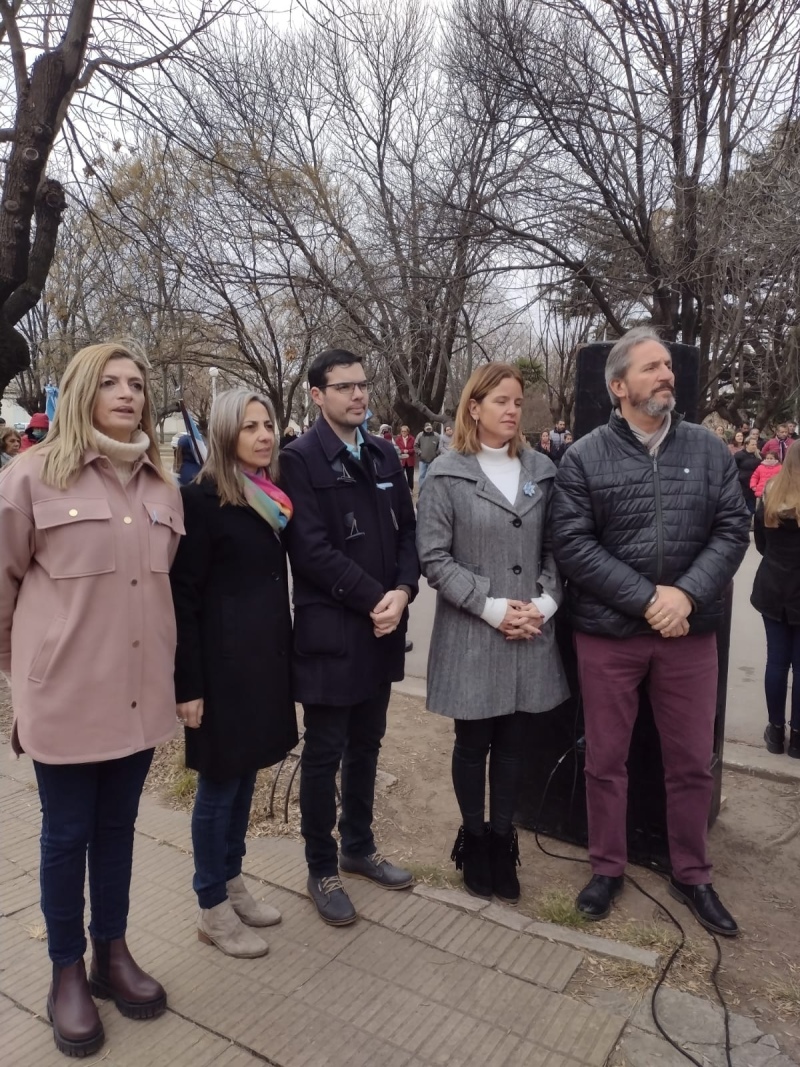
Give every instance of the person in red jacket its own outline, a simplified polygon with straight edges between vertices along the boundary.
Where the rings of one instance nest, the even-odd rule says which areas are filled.
[[[20,452],[23,452],[34,445],[42,441],[49,431],[49,421],[48,416],[44,413],[36,413],[32,415],[27,427],[23,432],[20,448]]]
[[[395,439],[395,445],[400,449],[400,458],[410,490],[413,491],[414,485],[415,454],[414,450],[415,440],[414,436],[410,434],[409,428],[406,424],[400,427],[400,433]]]
[[[750,488],[754,493],[757,500],[763,496],[764,489],[768,481],[780,473],[782,466],[774,452],[769,452],[763,455],[762,463],[754,470],[750,480]]]
[[[775,437],[767,441],[761,450],[763,456],[770,454],[774,454],[780,465],[784,461],[787,451],[794,442],[789,433],[789,428],[788,424],[782,424],[777,427]]]

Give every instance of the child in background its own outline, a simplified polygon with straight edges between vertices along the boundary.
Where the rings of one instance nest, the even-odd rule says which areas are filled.
[[[761,499],[767,482],[781,472],[782,466],[777,457],[774,453],[767,453],[763,458],[762,462],[754,471],[751,477],[750,483],[750,487],[757,499]]]

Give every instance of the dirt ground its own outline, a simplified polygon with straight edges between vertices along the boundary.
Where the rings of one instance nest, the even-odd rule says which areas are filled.
[[[791,835],[800,825],[800,788],[733,773],[726,773],[723,784],[724,807],[710,837],[716,888],[741,925],[742,935],[734,941],[723,940],[720,985],[731,1010],[753,1017],[764,1031],[776,1034],[785,1052],[800,1060],[800,834]],[[391,705],[376,806],[376,838],[386,855],[411,867],[418,878],[434,885],[458,885],[460,878],[448,857],[460,822],[450,779],[452,723],[426,711],[420,699],[394,695]],[[532,833],[520,831],[522,899],[518,910],[535,917],[579,926],[571,901],[589,875],[585,864],[552,858],[539,851]],[[668,896],[663,879],[648,870],[632,868],[635,879],[673,912],[686,929],[687,943],[667,980],[672,986],[715,999],[709,976],[716,952],[712,941],[682,906]],[[673,927],[654,904],[628,885],[609,921],[585,927],[590,933],[617,938],[659,951],[665,961],[677,939]],[[278,777],[273,818],[266,814],[275,770],[261,772],[250,829],[256,836],[299,835],[296,778],[288,806],[288,822],[282,821],[287,785],[295,761],[289,760]],[[653,971],[589,956],[573,981],[572,994],[589,996],[610,987],[637,994],[653,984]],[[191,808],[194,777],[182,769],[182,744],[178,740],[158,751],[147,787],[174,806]],[[568,857],[585,858],[584,851],[544,837],[544,847]],[[0,716],[7,732],[10,717],[0,692]]]

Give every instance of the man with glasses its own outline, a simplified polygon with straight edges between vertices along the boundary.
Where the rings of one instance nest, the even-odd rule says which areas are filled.
[[[375,778],[392,682],[403,679],[407,606],[417,593],[420,572],[415,545],[415,516],[409,488],[393,443],[362,432],[370,386],[359,356],[343,349],[327,349],[312,362],[308,375],[310,395],[321,414],[309,431],[281,453],[282,484],[295,509],[285,534],[292,570],[295,614],[293,668],[295,698],[303,704],[305,729],[300,788],[301,827],[309,870],[308,891],[323,921],[335,926],[354,922],[357,915],[339,877],[340,873],[366,878],[387,889],[404,889],[412,884],[412,875],[388,862],[376,848],[372,830]],[[340,853],[332,835],[336,822],[336,774],[341,761]]]

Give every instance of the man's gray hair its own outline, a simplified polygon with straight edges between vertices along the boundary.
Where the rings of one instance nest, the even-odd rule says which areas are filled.
[[[620,401],[611,390],[611,381],[624,379],[630,364],[630,353],[640,343],[653,340],[663,345],[664,341],[656,330],[650,326],[638,326],[629,330],[619,339],[615,342],[608,355],[605,366],[605,379],[608,392],[613,408],[619,408]]]

